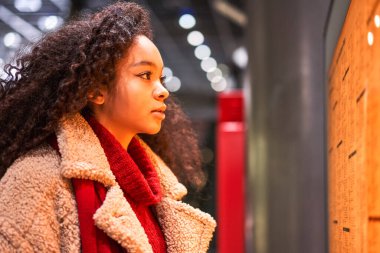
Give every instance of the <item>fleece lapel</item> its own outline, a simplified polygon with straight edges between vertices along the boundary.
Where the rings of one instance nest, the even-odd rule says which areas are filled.
[[[94,219],[96,226],[106,232],[108,236],[109,236],[118,242],[124,248],[128,250],[128,252],[145,252],[143,253],[153,252],[147,236],[144,230],[131,207],[124,197],[122,190],[119,186],[113,186],[108,191],[105,200],[100,208],[96,212],[94,215]]]
[[[95,225],[120,244],[130,252],[138,252],[147,253],[153,251],[144,230],[128,202],[126,200],[110,168],[105,154],[98,139],[84,118],[81,115],[77,114],[61,121],[57,136],[59,148],[62,157],[61,168],[62,177],[71,178],[88,179],[102,183],[107,189],[106,197],[103,203],[94,215]]]
[[[116,184],[116,180],[110,169],[107,159],[97,137],[83,117],[77,114],[66,118],[60,122],[60,126],[57,132],[57,140],[62,159],[61,166],[61,172],[64,177],[71,178],[87,179],[100,182],[105,186],[108,187],[112,186]]]
[[[190,206],[188,204],[168,198],[163,198],[161,202],[156,207],[158,219],[164,232],[167,245],[168,252],[172,253],[176,252],[187,253],[202,253],[207,252],[216,224],[214,220],[210,215]]]
[[[178,182],[178,180],[167,166],[145,143],[141,141],[142,147],[144,147],[151,160],[155,164],[160,180],[161,186],[163,190],[163,198],[160,203],[156,207],[156,212],[162,229],[164,233],[167,246],[168,253],[196,253],[207,252],[208,247],[213,235],[216,226],[216,222],[210,215],[199,210],[189,205],[179,201],[187,192],[186,188]]]

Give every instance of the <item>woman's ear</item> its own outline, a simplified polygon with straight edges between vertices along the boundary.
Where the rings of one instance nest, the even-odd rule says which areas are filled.
[[[104,104],[106,97],[107,93],[105,89],[99,88],[92,90],[88,92],[87,97],[88,101],[89,101],[95,104],[100,105]]]

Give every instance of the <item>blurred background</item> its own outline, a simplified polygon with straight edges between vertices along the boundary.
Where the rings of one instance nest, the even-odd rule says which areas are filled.
[[[241,89],[243,85],[243,74],[248,62],[248,56],[244,41],[244,28],[247,23],[247,18],[244,12],[244,1],[234,1],[230,3],[222,1],[182,0],[166,0],[160,1],[152,0],[136,1],[146,7],[151,13],[154,36],[154,41],[160,50],[165,64],[164,73],[167,77],[167,86],[172,96],[177,97],[184,110],[191,119],[194,127],[198,133],[203,157],[203,166],[208,175],[208,182],[204,190],[200,193],[190,192],[185,201],[206,211],[216,216],[215,170],[216,156],[215,142],[218,112],[217,106],[218,94],[226,90]],[[55,30],[72,17],[99,9],[114,1],[98,0],[0,0],[0,67],[11,61],[19,48],[37,39],[45,33]],[[216,252],[216,239],[211,244],[210,252]],[[0,74],[4,76],[4,72],[0,69]]]
[[[134,2],[144,5],[151,13],[154,33],[154,41],[160,50],[165,63],[164,71],[167,78],[167,87],[173,96],[177,97],[198,133],[203,157],[203,166],[208,174],[208,183],[201,193],[190,192],[185,201],[207,212],[218,219],[216,235],[210,246],[209,252],[308,253],[335,252],[380,252],[380,205],[376,212],[367,208],[367,201],[378,202],[376,197],[370,198],[359,189],[370,189],[366,182],[380,185],[380,175],[365,172],[377,171],[380,161],[368,166],[367,157],[376,157],[380,141],[372,140],[372,146],[367,148],[366,140],[377,134],[365,137],[365,129],[377,129],[380,124],[359,115],[351,105],[351,101],[369,115],[374,119],[380,118],[380,106],[370,101],[379,93],[380,76],[368,80],[365,74],[354,77],[353,73],[363,73],[363,69],[379,72],[370,62],[380,62],[380,50],[377,50],[375,29],[380,27],[380,0],[289,0],[285,1],[267,0],[143,0]],[[98,9],[112,2],[103,0],[0,0],[0,66],[10,61],[20,47],[59,27],[72,17]],[[351,168],[364,169],[357,175],[345,170]],[[354,168],[346,161],[358,160]],[[340,154],[343,146],[349,144],[349,148]],[[367,230],[371,225],[378,230]],[[367,240],[367,234],[374,236]],[[366,150],[372,150],[369,156]]]

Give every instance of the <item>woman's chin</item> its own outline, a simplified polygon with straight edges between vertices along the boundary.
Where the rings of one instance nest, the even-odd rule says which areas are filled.
[[[143,132],[146,134],[154,135],[155,134],[159,133],[159,132],[161,129],[161,124],[160,126],[148,129],[145,131]]]

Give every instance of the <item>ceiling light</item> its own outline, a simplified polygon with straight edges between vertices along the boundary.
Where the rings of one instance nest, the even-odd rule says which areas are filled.
[[[221,81],[222,77],[223,79],[222,72],[220,69],[216,68],[213,71],[207,72],[207,79],[211,82],[217,82]]]
[[[217,64],[216,60],[214,58],[210,57],[209,58],[203,59],[201,62],[201,67],[205,72],[209,72],[214,70],[216,68]]]
[[[165,85],[166,89],[170,92],[175,92],[179,90],[181,86],[181,82],[179,78],[174,76],[169,80],[169,81],[165,83]]]
[[[220,81],[216,82],[211,82],[211,85],[212,89],[213,89],[218,92],[224,91],[227,87],[227,82],[223,77]]]
[[[210,48],[206,45],[200,45],[196,47],[194,51],[195,56],[199,59],[202,60],[206,58],[210,57],[211,53],[211,52]]]
[[[46,31],[52,30],[58,27],[63,24],[64,21],[63,20],[61,17],[53,15],[45,17],[40,17],[38,20],[38,26],[41,30]]]
[[[189,33],[187,37],[187,40],[190,45],[196,46],[201,45],[204,41],[204,37],[202,33],[198,31],[193,31]]]
[[[168,82],[170,81],[173,76],[173,74],[172,70],[168,67],[164,67],[163,70],[163,74],[165,77],[165,81]]]
[[[242,69],[246,67],[248,63],[248,55],[247,51],[245,47],[238,47],[233,53],[232,58],[234,62],[238,67],[242,68]]]
[[[21,44],[22,40],[21,36],[17,33],[13,32],[10,32],[6,34],[3,39],[4,45],[9,48],[19,48]]]
[[[42,1],[40,0],[15,0],[14,5],[17,10],[21,12],[36,12],[40,10],[42,5]]]
[[[179,24],[182,28],[186,29],[190,29],[194,27],[196,23],[195,17],[190,14],[185,14],[181,16],[179,20]]]

